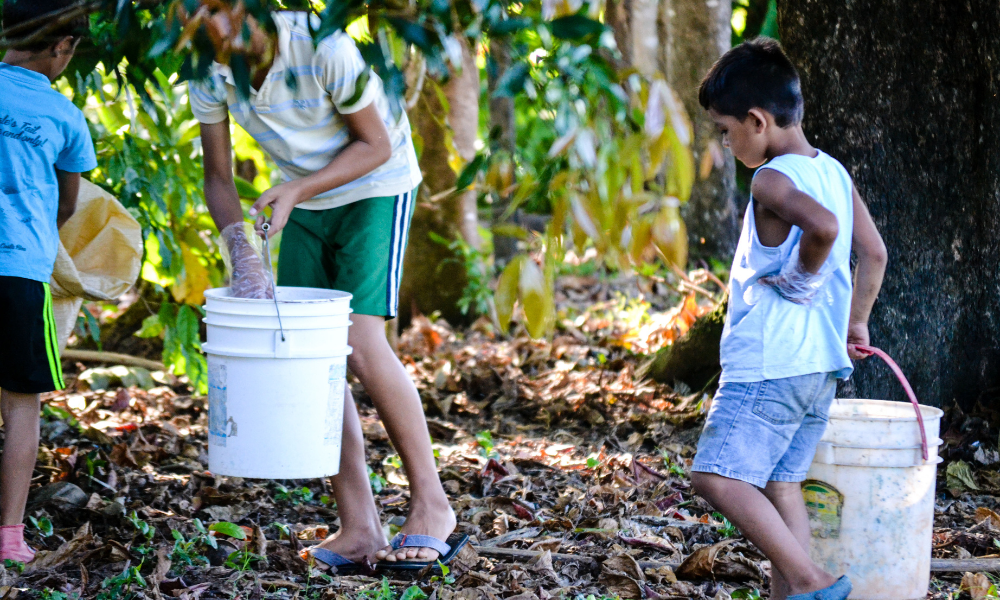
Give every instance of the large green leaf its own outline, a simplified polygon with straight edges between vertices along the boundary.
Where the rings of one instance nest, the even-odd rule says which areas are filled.
[[[514,308],[518,295],[521,267],[526,259],[522,254],[513,258],[500,275],[495,296],[495,301],[498,323],[502,331],[506,333],[513,314]]]
[[[552,294],[552,289],[546,285],[546,280],[542,271],[532,259],[525,258],[520,269],[519,286],[520,295],[525,316],[526,327],[530,336],[537,339],[543,337],[547,332],[547,325],[549,318],[549,299]]]
[[[556,38],[572,40],[578,40],[595,34],[599,34],[603,32],[605,27],[602,23],[585,16],[578,14],[554,19],[551,23],[552,33]]]
[[[229,522],[223,522],[212,523],[208,528],[211,531],[217,532],[230,537],[241,540],[246,539],[246,533],[239,525]]]

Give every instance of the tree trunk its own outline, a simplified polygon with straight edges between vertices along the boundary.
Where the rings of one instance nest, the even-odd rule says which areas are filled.
[[[728,150],[723,151],[715,125],[698,102],[698,88],[701,80],[718,58],[730,48],[732,32],[731,24],[732,6],[728,0],[664,0],[660,22],[663,71],[669,84],[679,95],[692,121],[694,133],[692,148],[697,166],[704,161],[712,161],[713,166],[707,177],[698,177],[688,203],[681,208],[689,237],[689,254],[692,259],[717,258],[728,261],[734,254],[738,237],[738,214],[734,199],[736,191],[735,160]]]
[[[698,165],[706,155],[717,157],[708,176],[697,180],[688,203],[681,209],[689,235],[689,249],[691,258],[732,258],[738,237],[738,218],[734,201],[735,187],[735,163],[731,153],[722,150],[714,124],[698,103],[697,92],[701,79],[719,57],[731,46],[731,3],[723,0],[619,0],[609,5],[607,21],[615,33],[616,42],[627,64],[633,66],[647,77],[663,76],[672,89],[679,95],[692,121],[694,132],[692,148]]]
[[[490,40],[489,48],[490,66],[487,73],[488,79],[490,122],[490,137],[491,150],[495,153],[501,153],[513,158],[516,150],[516,120],[514,99],[510,97],[497,97],[493,95],[501,79],[512,64],[510,41],[502,36]],[[495,262],[501,267],[511,260],[517,252],[517,238],[494,234],[493,241]],[[512,219],[503,219],[510,205],[510,196],[504,193],[497,193],[492,206],[491,224],[495,226]]]
[[[856,0],[852,2],[818,2],[811,0],[780,0],[779,27],[786,49],[801,73],[806,109],[805,132],[816,145],[841,161],[853,176],[859,192],[867,202],[889,250],[889,269],[870,323],[871,341],[897,359],[922,402],[941,406],[956,400],[964,406],[1000,398],[1000,260],[1000,58],[1000,17],[995,0],[933,0],[921,4],[919,10],[904,0]],[[898,383],[876,358],[859,364],[848,393],[861,397],[903,399]]]
[[[450,133],[456,151],[466,161],[472,160],[476,153],[474,145],[478,132],[479,74],[471,49],[465,45],[462,71],[454,73],[443,87],[450,109],[445,111],[431,82],[425,84],[418,102],[409,115],[414,129],[424,142],[419,164],[424,176],[412,222],[404,264],[404,274],[400,292],[400,322],[404,327],[412,318],[414,309],[423,315],[439,311],[442,317],[454,324],[466,321],[457,304],[467,283],[467,274],[460,257],[452,250],[431,238],[432,233],[449,240],[461,239],[478,250],[480,245],[476,207],[476,193],[472,190],[457,194],[447,192],[455,187],[457,175],[450,165],[447,137]]]

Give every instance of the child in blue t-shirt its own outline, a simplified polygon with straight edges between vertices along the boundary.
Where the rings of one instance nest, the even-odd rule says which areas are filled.
[[[0,472],[0,560],[31,561],[34,554],[23,541],[24,512],[38,448],[40,399],[38,394],[64,388],[49,285],[59,244],[58,228],[73,214],[82,173],[98,166],[92,140],[83,113],[50,85],[64,71],[88,25],[86,16],[53,29],[43,39],[8,50],[0,66],[0,182],[0,329],[3,339],[0,349],[0,402],[5,433]],[[73,0],[4,0],[2,20],[4,30],[71,7]]]
[[[802,130],[803,102],[797,72],[776,41],[759,38],[731,49],[717,62],[702,82],[699,99],[721,131],[724,143],[746,166],[757,168],[751,187],[751,197],[731,272],[729,307],[720,350],[722,375],[697,448],[691,476],[695,489],[732,522],[772,561],[772,600],[846,600],[852,588],[846,576],[837,579],[809,560],[810,524],[800,488],[825,429],[838,378],[846,378],[852,371],[851,359],[865,358],[854,346],[869,344],[867,320],[880,288],[887,260],[885,246],[847,171],[837,160],[811,146]],[[858,258],[852,287],[850,263],[852,248]]]

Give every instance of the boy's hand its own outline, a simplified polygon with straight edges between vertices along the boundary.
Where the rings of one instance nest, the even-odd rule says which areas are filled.
[[[868,326],[867,322],[851,322],[849,325],[847,339],[847,348],[849,357],[853,360],[862,360],[871,355],[857,350],[856,346],[870,346]]]
[[[257,234],[263,237],[264,233],[262,227],[265,221],[270,223],[270,229],[268,235],[272,237],[282,230],[287,223],[292,210],[300,203],[309,198],[303,193],[300,181],[291,181],[273,187],[265,191],[249,210],[249,214],[256,217],[255,227]],[[271,217],[268,222],[264,213],[264,209],[267,205],[271,207]]]
[[[270,277],[265,270],[263,261],[244,231],[244,223],[241,221],[230,225],[223,229],[221,236],[225,242],[229,255],[229,262],[231,270],[230,285],[230,290],[233,297],[256,299],[273,299]]]
[[[779,274],[762,277],[757,281],[761,284],[771,287],[783,298],[794,303],[807,306],[812,304],[816,295],[829,278],[829,276],[809,272],[801,262],[799,254],[799,247],[795,246],[788,260],[783,266]]]

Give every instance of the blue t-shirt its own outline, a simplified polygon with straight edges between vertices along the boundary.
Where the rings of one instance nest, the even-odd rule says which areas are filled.
[[[0,275],[18,277],[45,282],[50,280],[59,245],[57,222],[59,190],[55,169],[73,173],[90,171],[97,166],[95,150],[84,115],[70,100],[52,88],[47,77],[39,73],[0,62],[0,189]]]

